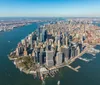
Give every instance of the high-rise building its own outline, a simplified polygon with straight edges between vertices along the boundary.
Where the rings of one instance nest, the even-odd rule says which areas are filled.
[[[27,50],[28,49],[24,48],[24,56],[27,56],[28,54]]]
[[[40,40],[42,43],[43,40],[43,36],[42,38],[43,34],[41,32],[40,34]]]
[[[57,66],[62,65],[63,57],[63,53],[61,52],[57,52],[56,59],[56,64]]]
[[[18,57],[20,52],[18,46],[16,49],[16,54]]]
[[[77,55],[76,50],[77,49],[73,46],[72,48],[71,46],[71,58],[75,57]]]
[[[41,65],[45,63],[46,52],[45,51],[41,51],[43,52],[40,52],[39,56],[39,60],[40,62],[39,61],[40,65]]]
[[[82,44],[80,42],[79,45],[80,52],[82,52],[83,48],[82,49]]]
[[[53,51],[46,51],[46,64],[48,67],[52,67],[54,64],[54,59],[53,61],[54,53]]]
[[[80,54],[80,50],[79,46],[77,47],[78,55]]]
[[[47,31],[48,30],[44,29],[42,31],[42,42],[45,42],[47,38]]]
[[[26,44],[25,39],[22,39],[21,41],[22,45],[25,45]]]
[[[37,62],[39,62],[39,58],[40,48],[36,48],[35,51],[36,58],[35,56],[36,63]]]
[[[33,46],[32,37],[31,33],[28,38],[30,47],[32,50]]]
[[[68,46],[68,38],[66,36],[66,46]]]
[[[78,54],[78,50],[76,48],[75,50],[75,56],[79,55]]]
[[[36,55],[34,49],[32,52],[32,56],[35,64],[36,61],[36,57],[35,59]]]
[[[69,55],[69,47],[63,46],[62,48],[61,46],[61,51],[64,55],[65,61],[66,63],[69,58],[70,58]]]
[[[58,50],[59,52],[61,48],[60,45],[60,40],[58,40]]]
[[[39,26],[37,33],[40,40],[40,27]]]

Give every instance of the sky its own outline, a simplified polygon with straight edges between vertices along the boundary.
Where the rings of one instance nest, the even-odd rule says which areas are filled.
[[[0,0],[0,17],[100,17],[100,0]]]

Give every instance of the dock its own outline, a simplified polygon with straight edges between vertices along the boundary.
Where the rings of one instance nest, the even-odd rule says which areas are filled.
[[[78,66],[74,68],[72,66],[68,65],[66,65],[66,66],[76,72],[80,72],[79,71],[78,69],[82,67]]]

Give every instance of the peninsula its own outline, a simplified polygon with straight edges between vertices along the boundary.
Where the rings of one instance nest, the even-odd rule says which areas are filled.
[[[49,76],[53,77],[56,72],[61,68],[66,66],[73,70],[77,72],[80,67],[80,66],[75,67],[77,68],[73,68],[70,64],[74,62],[77,58],[78,59],[88,62],[90,60],[86,59],[83,59],[81,56],[86,53],[90,53],[94,55],[96,53],[100,52],[99,50],[94,49],[95,46],[100,44],[100,28],[97,26],[93,24],[93,20],[89,19],[78,19],[74,18],[76,19],[72,19],[64,21],[51,22],[36,29],[37,30],[33,32],[20,41],[17,46],[15,51],[11,52],[9,56],[9,59],[14,61],[15,66],[25,73],[34,75],[34,77],[39,76],[40,79],[42,80],[49,75]]]

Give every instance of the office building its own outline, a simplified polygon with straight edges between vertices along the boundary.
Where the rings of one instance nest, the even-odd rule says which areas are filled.
[[[32,52],[32,56],[35,64],[36,61],[36,57],[35,59],[36,55],[34,49]]]
[[[80,50],[79,46],[77,47],[78,55],[80,54]]]
[[[53,58],[54,56],[54,52],[52,51],[46,51],[46,64],[49,68],[50,67],[54,66],[54,62]]]
[[[61,49],[60,44],[60,40],[58,40],[58,51],[62,50]]]
[[[45,51],[41,51],[43,52],[40,52],[39,56],[39,60],[40,62],[39,61],[40,65],[41,65],[45,63],[46,52]]]
[[[31,33],[28,38],[30,47],[32,50],[33,46],[32,37]]]
[[[40,33],[40,40],[42,43],[43,39],[43,35],[44,34]]]
[[[66,36],[66,45],[68,48],[68,38]]]
[[[82,44],[80,42],[79,45],[80,52],[82,52],[83,48],[82,49]]]
[[[63,57],[63,53],[61,52],[57,52],[56,59],[56,64],[57,66],[62,65]]]
[[[63,46],[62,48],[61,46],[61,51],[64,55],[64,57],[66,61],[67,63],[67,61],[70,57],[69,56],[69,47]]]
[[[28,56],[28,53],[26,48],[24,48],[24,56]]]
[[[79,55],[78,54],[78,50],[76,48],[75,50],[75,56]]]
[[[45,42],[47,38],[47,31],[48,30],[44,29],[42,31],[42,42]]]
[[[19,56],[20,55],[20,51],[18,47],[16,49],[16,56]]]

